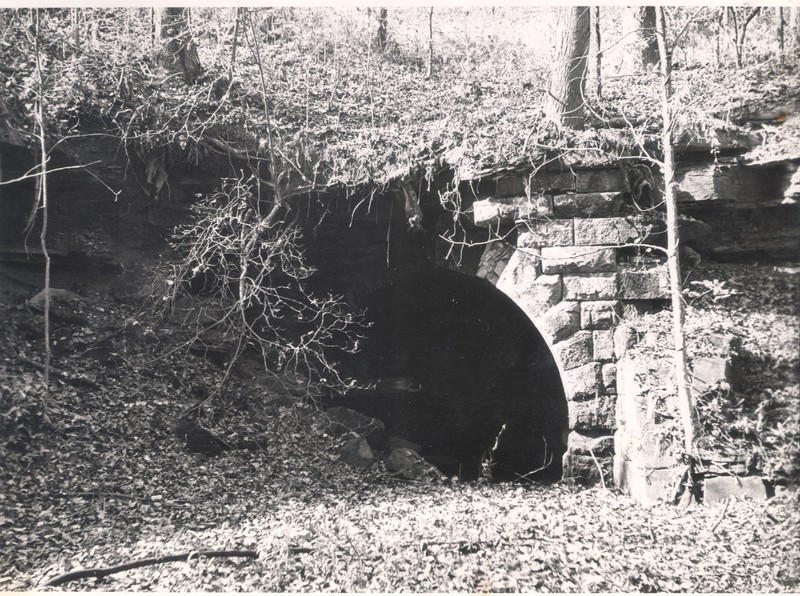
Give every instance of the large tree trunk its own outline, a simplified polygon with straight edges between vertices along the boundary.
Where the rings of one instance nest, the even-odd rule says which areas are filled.
[[[600,8],[598,5],[594,10],[594,27],[596,47],[595,64],[595,76],[596,94],[598,98],[602,98],[602,57],[603,57],[601,41],[600,14]]]
[[[657,39],[655,35],[656,25],[656,6],[645,6],[640,8],[640,33],[643,41],[640,52],[642,66],[655,66],[659,61],[659,49]]]
[[[622,16],[623,20],[624,40],[624,71],[629,74],[645,70],[658,64],[659,58],[658,46],[655,34],[656,20],[656,6],[640,6],[624,8]]]
[[[188,26],[189,14],[189,8],[172,7],[164,9],[161,27],[162,46],[159,55],[159,63],[172,72],[182,72],[186,83],[191,85],[196,83],[203,70],[198,57],[197,49]]]
[[[546,115],[554,121],[576,129],[582,129],[584,125],[584,96],[591,23],[589,6],[563,7],[559,9],[558,22],[556,29],[556,52],[554,56],[548,95],[545,100],[544,109]]]
[[[790,35],[792,39],[791,43],[793,48],[800,46],[800,7],[796,6],[790,7],[790,24],[791,30]]]
[[[379,51],[383,52],[386,48],[388,41],[388,12],[386,8],[380,8],[379,11],[378,22],[378,26],[376,38],[377,47]]]

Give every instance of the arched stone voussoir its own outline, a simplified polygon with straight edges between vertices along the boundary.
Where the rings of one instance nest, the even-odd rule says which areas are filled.
[[[572,475],[575,471],[570,463],[573,456],[570,438],[578,431],[589,432],[610,431],[613,426],[613,396],[605,396],[602,371],[604,364],[595,360],[595,329],[613,327],[619,305],[614,301],[581,301],[565,295],[562,274],[542,275],[538,249],[523,247],[513,251],[495,286],[512,299],[528,317],[543,337],[559,370],[569,413],[569,429],[565,459],[565,474]]]

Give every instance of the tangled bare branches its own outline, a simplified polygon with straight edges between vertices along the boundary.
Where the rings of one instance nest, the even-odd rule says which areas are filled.
[[[194,340],[208,344],[225,345],[230,349],[229,369],[245,353],[258,356],[263,363],[265,374],[276,376],[287,371],[306,377],[309,396],[313,387],[321,385],[342,389],[352,384],[340,376],[334,356],[357,351],[364,324],[337,295],[319,296],[309,289],[308,280],[316,270],[307,264],[301,244],[301,232],[289,209],[278,203],[262,198],[257,179],[224,179],[221,190],[195,205],[195,223],[178,229],[174,237],[175,246],[182,256],[166,283],[165,305],[174,305],[176,300],[190,291],[201,294],[214,309],[213,323],[195,332]]]

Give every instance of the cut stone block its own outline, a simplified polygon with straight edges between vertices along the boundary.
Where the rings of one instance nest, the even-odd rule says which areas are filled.
[[[508,198],[498,198],[494,197],[473,202],[473,217],[475,226],[495,229],[504,225],[510,225],[521,219],[544,218],[552,216],[552,211],[550,207],[550,199],[544,195],[537,195],[529,199],[525,196]]]
[[[572,335],[580,329],[579,318],[580,304],[576,302],[571,302],[563,301],[551,308],[546,312],[542,322],[539,326],[542,334],[548,336],[552,342],[559,342]]]
[[[662,402],[651,390],[652,387],[662,387],[666,395],[673,395],[675,390],[674,369],[671,360],[667,358],[641,358],[633,359],[626,357],[616,362],[617,402],[617,424],[626,428],[629,433],[642,443],[646,437],[652,437],[660,417],[666,412],[672,416],[677,416],[677,406],[673,398]],[[643,386],[643,378],[645,385],[650,383],[651,387]]]
[[[624,324],[623,324],[614,329],[614,345],[616,357],[620,359],[623,357],[628,349],[634,347],[638,342],[639,337],[636,330]]]
[[[614,477],[616,485],[631,496],[634,500],[646,507],[656,505],[661,502],[668,502],[674,497],[678,483],[685,468],[679,466],[657,469],[650,469],[634,464],[617,453],[614,457]]]
[[[581,331],[564,340],[553,345],[553,352],[559,359],[564,370],[574,369],[589,363],[592,361],[592,332],[586,331]]]
[[[709,503],[717,502],[731,497],[744,498],[748,498],[761,501],[767,499],[767,487],[763,480],[759,477],[753,477],[718,476],[704,478],[704,502]]]
[[[521,306],[528,306],[530,310],[525,310],[528,314],[538,317],[543,310],[548,309],[562,300],[562,283],[561,276],[555,275],[541,275],[530,285],[528,289],[520,299]]]
[[[580,401],[570,402],[569,407],[569,427],[574,430],[595,431],[602,431],[613,430],[616,424],[614,416],[615,400],[614,396],[601,396],[587,401]]]
[[[576,190],[581,193],[590,192],[601,192],[610,191],[627,192],[629,189],[627,178],[620,168],[600,168],[596,169],[584,169],[576,170]]]
[[[712,390],[723,386],[729,387],[727,376],[727,363],[725,358],[705,358],[695,358],[692,362],[692,392],[696,395],[700,395]]]
[[[602,386],[605,393],[612,394],[616,394],[616,364],[612,363],[607,363],[602,365],[601,373],[602,381]]]
[[[616,250],[610,247],[594,246],[575,247],[569,246],[561,246],[557,247],[542,247],[542,269],[544,274],[561,273],[613,272],[616,268]]]
[[[595,456],[602,455],[611,455],[614,451],[614,435],[605,435],[595,436],[573,431],[568,435],[568,448],[571,453],[587,455],[593,452]]]
[[[530,178],[530,188],[531,192],[564,191],[570,191],[575,189],[576,183],[575,175],[570,170],[557,172],[553,171],[540,171]]]
[[[603,481],[607,487],[613,480],[613,461],[611,457],[595,457],[593,458],[589,455],[579,455],[567,452],[563,459],[563,477],[573,479],[586,484],[599,484],[601,471],[603,476]]]
[[[519,204],[516,221],[521,221],[536,220],[545,218],[549,219],[554,217],[552,200],[552,196],[545,194],[531,194],[530,199],[527,199],[527,195]]]
[[[729,357],[732,355],[738,355],[741,353],[742,345],[742,339],[736,335],[730,334],[726,334],[712,333],[706,338],[714,347],[718,355],[725,358]]]
[[[506,224],[513,222],[516,218],[518,207],[517,201],[513,199],[505,199],[492,198],[473,202],[473,212],[474,224],[479,227],[496,228],[505,223]]]
[[[562,293],[562,287],[561,276],[556,275],[540,276],[528,286],[516,286],[504,280],[505,273],[508,271],[508,267],[498,282],[497,287],[512,298],[531,319],[537,320],[541,317],[543,312],[551,308],[561,301]]]
[[[599,382],[600,363],[591,362],[587,364],[570,370],[565,370],[562,375],[562,381],[565,392],[565,396],[568,401],[573,401],[594,399],[599,393],[598,381]]]
[[[619,301],[586,301],[581,303],[581,327],[584,329],[608,329],[614,326],[619,317]]]
[[[618,288],[617,297],[624,300],[661,299],[666,299],[670,297],[669,275],[666,266],[652,269],[640,271],[625,270],[618,273]]]
[[[495,284],[505,268],[515,249],[511,246],[501,241],[496,241],[487,245],[482,255],[476,275],[489,281]]]
[[[569,246],[573,244],[573,219],[555,219],[553,220],[541,220],[528,222],[527,224],[521,224],[518,229],[518,238],[517,245],[527,247],[556,246]]]
[[[564,289],[564,300],[612,300],[615,296],[617,292],[617,283],[616,273],[598,273],[593,275],[567,275],[563,276]]]
[[[614,344],[613,331],[609,330],[592,331],[593,354],[592,359],[598,361],[609,361],[614,359]]]
[[[618,213],[623,203],[623,194],[616,192],[589,192],[591,193],[568,194],[554,195],[553,200],[553,208],[557,218],[579,217],[596,217],[613,215]]]
[[[496,179],[496,194],[500,197],[511,197],[524,195],[525,191],[525,177],[521,175],[512,175],[501,177]]]
[[[540,258],[538,252],[539,249],[517,249],[510,257],[501,275],[500,275],[496,285],[499,289],[513,298],[515,298],[525,293],[530,285],[533,284],[540,272]]]
[[[605,218],[574,218],[574,245],[618,245],[631,243],[646,237],[650,231],[650,227],[631,217],[627,218],[619,217],[609,217]]]

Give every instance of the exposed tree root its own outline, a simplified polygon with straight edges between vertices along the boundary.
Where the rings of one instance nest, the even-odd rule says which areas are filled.
[[[177,561],[186,561],[193,557],[237,557],[258,558],[257,552],[252,550],[225,550],[221,551],[199,551],[138,560],[111,567],[86,569],[70,572],[56,577],[43,584],[47,587],[58,586],[68,582],[80,579],[93,577],[97,579],[101,579],[109,575],[141,567]]]

